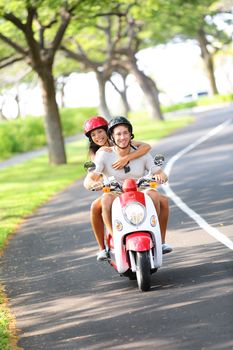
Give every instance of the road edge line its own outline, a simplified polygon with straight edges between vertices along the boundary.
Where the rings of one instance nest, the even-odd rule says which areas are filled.
[[[184,212],[190,217],[203,229],[209,234],[217,240],[232,250],[233,250],[233,242],[227,237],[217,229],[208,224],[209,223],[205,220],[198,214],[182,201],[182,199],[178,196],[175,193],[171,188],[169,184],[163,187],[163,188],[168,197]],[[227,126],[231,124],[232,120],[231,118],[212,129],[205,135],[200,138],[180,151],[170,159],[164,169],[165,173],[169,176],[171,172],[172,168],[176,161],[199,145],[218,133],[222,130]]]

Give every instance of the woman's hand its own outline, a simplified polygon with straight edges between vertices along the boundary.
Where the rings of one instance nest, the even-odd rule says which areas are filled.
[[[115,170],[119,169],[122,169],[129,161],[129,160],[128,156],[123,156],[113,163],[112,162],[112,166]]]
[[[92,184],[90,188],[90,190],[94,191],[98,191],[102,190],[103,186],[103,183],[100,181],[93,183]]]

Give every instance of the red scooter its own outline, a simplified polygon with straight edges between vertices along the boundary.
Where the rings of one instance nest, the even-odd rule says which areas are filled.
[[[106,237],[108,256],[108,261],[120,275],[128,277],[130,279],[137,279],[138,287],[140,291],[148,291],[151,286],[151,274],[157,271],[162,264],[162,249],[160,228],[157,213],[151,198],[144,192],[139,189],[154,188],[158,185],[149,171],[148,175],[137,180],[133,179],[125,179],[122,185],[112,177],[107,179],[103,174],[103,192],[108,192],[112,191],[120,193],[113,202],[112,207],[112,217],[113,233],[112,235],[107,232]],[[155,165],[161,165],[164,158],[156,156],[155,161]],[[88,161],[89,165],[85,165],[85,167],[94,169],[94,163]]]

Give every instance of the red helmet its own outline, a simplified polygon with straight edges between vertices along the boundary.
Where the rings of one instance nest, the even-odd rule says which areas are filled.
[[[85,122],[84,127],[84,132],[87,137],[89,137],[91,131],[98,128],[103,128],[107,130],[108,124],[108,123],[103,117],[99,116],[94,116]]]

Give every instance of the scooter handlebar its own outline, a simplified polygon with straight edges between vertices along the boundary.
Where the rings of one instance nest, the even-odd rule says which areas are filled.
[[[104,192],[122,192],[122,184],[119,182],[113,177],[108,178],[102,174],[103,176],[103,182],[99,182],[94,185],[91,189],[93,191],[97,191],[101,190]],[[145,188],[149,187],[156,188],[159,183],[154,176],[144,176],[136,181],[137,187],[140,188]]]
[[[137,182],[137,183],[138,188],[142,187],[143,184],[145,187],[148,187],[151,181],[151,179],[147,178],[140,178]]]

